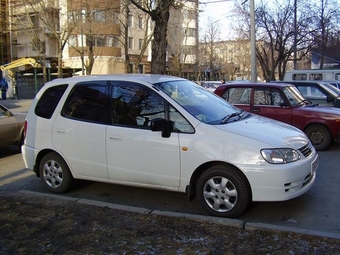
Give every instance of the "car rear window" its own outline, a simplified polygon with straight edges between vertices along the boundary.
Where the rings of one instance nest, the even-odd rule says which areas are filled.
[[[40,117],[48,119],[50,119],[53,114],[55,109],[64,93],[68,86],[68,85],[64,84],[66,85],[60,85],[53,87],[50,88],[45,91],[39,100],[35,108],[35,114]]]

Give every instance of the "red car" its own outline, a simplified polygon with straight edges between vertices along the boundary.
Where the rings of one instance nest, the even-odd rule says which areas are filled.
[[[304,98],[297,88],[291,84],[275,83],[229,83],[218,87],[214,93],[220,96],[230,103],[243,110],[256,114],[284,122],[294,126],[305,132],[316,149],[320,151],[328,149],[333,141],[340,142],[340,109],[333,107],[320,107]]]

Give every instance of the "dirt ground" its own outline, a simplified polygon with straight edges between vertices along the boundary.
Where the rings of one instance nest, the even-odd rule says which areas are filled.
[[[223,226],[218,224],[180,218],[155,215],[146,215],[110,209],[106,207],[99,207],[46,197],[38,197],[15,193],[0,192],[0,254],[64,254],[136,254],[140,255],[169,254],[224,254],[228,255],[243,254],[263,254],[267,255],[276,254],[288,255],[305,254],[340,254],[340,240],[285,232],[259,231],[260,230],[247,231],[243,229]]]

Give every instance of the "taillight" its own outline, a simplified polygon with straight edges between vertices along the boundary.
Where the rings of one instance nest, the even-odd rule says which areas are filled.
[[[27,126],[27,120],[25,120],[24,127],[24,138],[26,138]]]

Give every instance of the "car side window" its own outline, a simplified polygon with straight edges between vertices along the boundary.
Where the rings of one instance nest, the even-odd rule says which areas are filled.
[[[136,83],[132,82],[117,81],[113,81],[112,84],[113,84],[111,97],[111,101],[112,109],[111,114],[112,124],[117,125],[123,125],[125,126],[150,129],[150,120],[157,118],[165,118],[165,103],[163,98],[156,93],[150,89],[141,84]]]
[[[101,123],[106,124],[108,119],[107,108],[108,103],[107,94],[107,86],[105,81],[99,81],[101,82],[83,83],[79,83],[74,86],[69,96],[64,105],[61,115],[65,117],[88,122]]]
[[[279,90],[275,89],[263,88],[257,88],[259,89],[255,89],[254,98],[254,105],[263,105],[280,106],[284,101],[280,94]]]
[[[228,89],[222,94],[222,98],[223,98],[227,101],[232,104],[250,104],[250,100],[251,92],[252,88],[245,88],[241,87],[239,88],[232,88]]]
[[[194,129],[192,125],[185,119],[183,115],[178,112],[174,107],[170,106],[169,109],[170,122],[171,120],[173,123],[173,130],[174,132],[187,133],[194,133]]]
[[[0,118],[2,116],[6,116],[6,111],[2,108],[0,106]]]
[[[47,89],[43,94],[37,103],[37,104],[35,108],[35,114],[40,117],[44,118],[49,119],[51,118],[53,114],[55,109],[64,93],[68,86],[69,85],[58,85],[60,86],[55,86]]]
[[[297,87],[303,96],[315,98],[319,98],[324,99],[326,98],[326,96],[323,91],[318,88],[319,87],[311,86],[298,86],[297,84]]]

